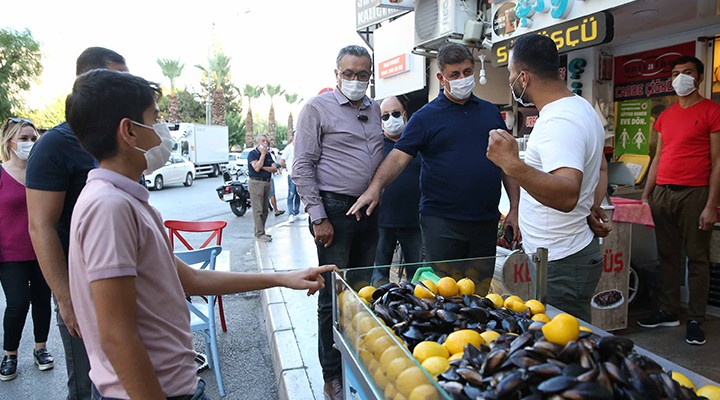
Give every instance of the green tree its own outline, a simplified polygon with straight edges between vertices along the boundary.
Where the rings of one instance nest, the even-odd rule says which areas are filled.
[[[228,112],[226,122],[227,122],[229,137],[229,147],[231,148],[236,147],[242,150],[244,145],[245,137],[245,122],[242,118],[242,115],[239,113]]]
[[[34,123],[36,127],[49,129],[65,121],[65,100],[66,96],[58,96],[53,102],[46,104],[44,108],[39,110],[31,110],[24,114],[23,117],[31,119]]]
[[[157,59],[157,62],[161,69],[164,76],[168,78],[170,82],[170,92],[168,95],[168,121],[171,123],[177,123],[181,122],[179,108],[179,103],[176,92],[175,81],[181,74],[184,66],[179,60],[163,59]]]
[[[276,125],[275,116],[274,105],[273,100],[275,96],[281,95],[285,92],[280,85],[272,86],[274,85],[266,84],[266,92],[269,97],[271,102],[268,120],[268,136],[271,147],[276,145],[275,130]]]
[[[291,110],[288,117],[287,132],[287,139],[288,143],[292,141],[294,137],[294,132],[293,115]],[[290,105],[301,102],[303,100],[298,98],[298,94],[294,93],[290,94],[291,93],[285,93],[285,98],[286,102]]]
[[[27,29],[21,32],[10,29],[0,29],[0,118],[4,119],[11,116],[22,108],[23,104],[20,93],[29,89],[32,82],[35,82],[42,71],[40,45],[32,36],[31,32]]]
[[[275,133],[276,147],[282,150],[287,145],[288,130],[287,126],[281,124],[277,124],[275,128]]]
[[[176,91],[176,96],[178,103],[178,110],[179,113],[178,122],[199,123],[205,124],[205,108],[203,100],[200,94],[192,93],[184,89]],[[161,113],[165,116],[169,116],[169,96],[163,96],[158,103]]]
[[[246,147],[252,147],[254,143],[254,127],[252,111],[251,104],[252,99],[256,99],[260,97],[264,92],[264,88],[260,86],[252,86],[246,84],[243,91],[244,96],[248,98],[248,107],[247,116],[245,122],[246,135],[245,142]]]

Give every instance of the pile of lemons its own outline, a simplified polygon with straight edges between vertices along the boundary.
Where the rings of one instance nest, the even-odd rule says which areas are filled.
[[[674,370],[671,375],[674,380],[682,386],[692,389],[698,396],[702,396],[710,400],[720,400],[720,387],[712,385],[707,385],[697,389],[693,382],[689,378],[683,374]]]

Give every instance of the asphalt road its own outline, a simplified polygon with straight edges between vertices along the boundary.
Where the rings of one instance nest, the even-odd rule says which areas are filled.
[[[218,340],[227,399],[278,399],[269,345],[264,326],[264,316],[258,291],[243,294],[223,296],[228,332],[224,333],[218,329]],[[224,220],[229,223],[223,232],[222,245],[224,251],[231,251],[231,270],[236,271],[256,272],[257,268],[254,250],[252,208],[244,217],[237,217],[232,213],[228,204],[220,201],[215,191],[222,183],[222,177],[208,178],[201,177],[196,179],[191,187],[177,186],[166,187],[161,191],[151,191],[150,203],[159,210],[164,219],[177,219],[194,221],[213,220]],[[18,377],[14,381],[0,382],[0,400],[32,400],[63,399],[67,396],[65,363],[62,346],[53,316],[47,348],[55,357],[55,369],[41,372],[34,366],[32,356],[33,341],[32,320],[29,312],[19,351]],[[279,208],[286,209],[287,175],[275,177]],[[219,399],[214,372],[207,369],[199,375],[207,382],[207,394],[214,399]],[[271,213],[267,223],[268,227],[285,220],[288,214],[276,217]],[[204,348],[202,336],[195,334],[195,347],[199,352]],[[3,311],[5,302],[4,294],[0,291],[0,306]],[[191,243],[198,238],[190,236]]]

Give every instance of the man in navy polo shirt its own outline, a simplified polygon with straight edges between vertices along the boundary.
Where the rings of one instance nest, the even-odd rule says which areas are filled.
[[[503,179],[510,202],[510,209],[505,224],[513,227],[517,239],[517,209],[519,190],[516,182],[504,176],[501,170],[486,158],[489,130],[507,128],[496,106],[473,95],[472,91],[475,85],[473,56],[467,48],[461,44],[449,43],[438,51],[438,79],[442,90],[438,97],[418,110],[409,121],[400,139],[378,169],[368,189],[347,213],[358,216],[362,207],[368,205],[367,214],[371,213],[378,204],[381,190],[396,178],[418,153],[422,155],[420,221],[427,260],[434,261],[495,255],[499,214],[500,186]]]
[[[269,151],[269,141],[267,135],[263,134],[258,134],[256,138],[256,148],[248,154],[248,171],[249,177],[248,188],[251,198],[251,206],[253,209],[253,215],[256,240],[268,242],[272,240],[271,236],[265,233],[265,225],[267,218],[270,193],[270,182],[273,173],[277,172],[277,167],[272,158]]]

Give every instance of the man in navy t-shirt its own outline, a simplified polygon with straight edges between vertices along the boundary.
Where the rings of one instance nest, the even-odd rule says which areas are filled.
[[[400,243],[404,263],[417,263],[421,261],[422,253],[422,238],[419,220],[420,189],[419,185],[420,171],[420,157],[414,157],[400,175],[384,189],[379,207],[379,234],[375,260],[375,265],[379,266],[391,264],[396,245]],[[407,120],[406,106],[396,97],[392,96],[383,100],[380,106],[384,137],[384,157],[393,150],[403,131]],[[373,285],[377,287],[389,280],[389,268],[374,269],[373,276]],[[409,266],[405,268],[407,280],[411,280],[418,266]]]
[[[34,145],[27,164],[26,180],[30,235],[44,276],[53,293],[59,309],[57,314],[59,330],[64,347],[68,377],[69,400],[83,400],[91,398],[90,366],[70,298],[67,262],[71,216],[78,197],[85,184],[88,172],[98,164],[81,146],[67,122],[63,122],[45,133],[39,141]],[[98,47],[92,47],[85,50],[77,59],[76,72],[78,76],[90,70],[100,68],[128,72],[125,59],[114,51]]]
[[[272,178],[272,173],[277,172],[277,167],[270,154],[268,137],[264,134],[258,134],[256,138],[256,148],[248,154],[248,171],[249,177],[248,188],[251,198],[251,206],[253,210],[254,227],[255,231],[254,233],[257,240],[268,242],[272,240],[271,236],[265,233],[265,224],[267,219],[270,191],[270,182]]]
[[[495,255],[499,214],[500,186],[503,179],[510,202],[510,210],[505,222],[513,227],[517,240],[517,208],[519,193],[517,184],[503,176],[501,170],[486,158],[489,130],[507,128],[496,106],[473,95],[472,91],[475,85],[473,55],[464,45],[451,43],[442,47],[438,54],[438,79],[442,90],[438,97],[417,111],[409,121],[400,139],[378,169],[368,189],[350,210],[348,215],[358,212],[367,204],[369,213],[378,205],[381,190],[396,178],[418,153],[422,155],[420,221],[427,260],[434,261]]]

